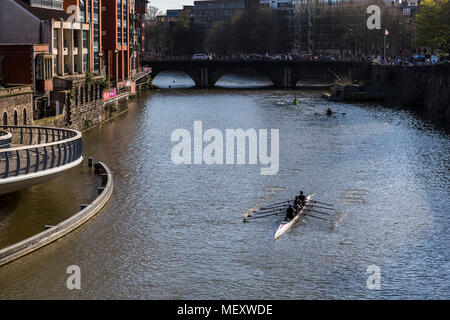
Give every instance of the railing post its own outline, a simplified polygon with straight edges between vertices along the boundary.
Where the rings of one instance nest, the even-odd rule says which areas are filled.
[[[39,152],[38,148],[35,148],[36,156],[35,168],[35,172],[38,172],[39,170],[39,163],[40,165],[39,160],[40,162],[39,156]]]
[[[4,177],[5,179],[8,178],[9,174],[9,157],[8,152],[5,152],[5,172]]]
[[[30,172],[31,164],[30,154],[29,149],[26,149],[27,158],[27,162],[26,173],[27,174]]]
[[[16,175],[17,177],[20,173],[20,165],[21,167],[20,161],[20,157],[19,150],[17,150],[16,153],[17,160],[16,165]]]
[[[44,154],[43,158],[44,156],[43,165],[43,170],[46,170],[47,168],[47,161],[48,163],[47,159],[48,155],[47,154],[47,147],[44,147]]]

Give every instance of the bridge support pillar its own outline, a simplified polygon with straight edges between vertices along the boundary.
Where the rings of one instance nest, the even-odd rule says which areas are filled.
[[[283,87],[288,88],[290,88],[292,85],[292,68],[284,68],[283,86]]]
[[[207,68],[201,68],[201,73],[200,86],[203,87],[209,87],[209,83],[208,74],[209,73]]]

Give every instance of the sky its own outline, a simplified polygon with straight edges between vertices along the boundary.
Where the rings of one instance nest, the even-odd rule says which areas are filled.
[[[167,9],[181,9],[183,5],[192,5],[194,1],[195,0],[150,0],[150,5],[154,6],[158,8],[165,13]]]

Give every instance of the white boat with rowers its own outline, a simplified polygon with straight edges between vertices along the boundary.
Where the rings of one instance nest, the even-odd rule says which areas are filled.
[[[294,216],[293,220],[287,221],[283,221],[278,228],[276,233],[275,234],[274,239],[277,240],[282,235],[286,232],[297,222],[301,219],[301,218],[306,216],[305,211],[309,201],[312,199],[313,195],[308,195],[305,200],[305,204],[298,214]]]

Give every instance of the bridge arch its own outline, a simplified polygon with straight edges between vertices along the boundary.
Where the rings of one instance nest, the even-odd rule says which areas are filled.
[[[163,89],[190,88],[196,86],[196,82],[187,72],[175,70],[163,70],[155,74],[153,79],[152,84],[157,87]]]

